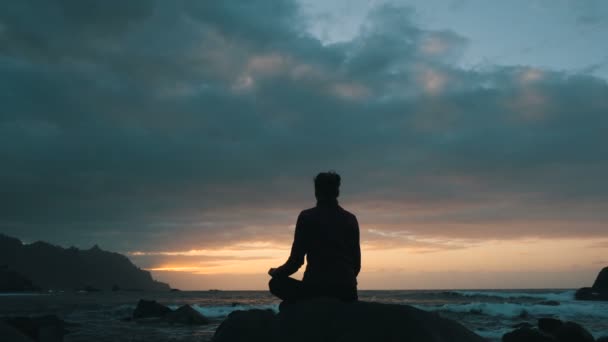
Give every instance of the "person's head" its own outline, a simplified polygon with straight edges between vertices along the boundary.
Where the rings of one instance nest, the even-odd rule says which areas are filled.
[[[339,189],[341,182],[341,178],[338,174],[333,171],[327,172],[322,172],[317,175],[314,179],[315,189],[315,197],[319,200],[335,200],[339,195]]]

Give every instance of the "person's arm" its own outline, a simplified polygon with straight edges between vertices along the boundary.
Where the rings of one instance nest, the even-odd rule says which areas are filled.
[[[354,225],[355,235],[354,244],[355,242],[354,250],[355,272],[355,276],[359,276],[358,275],[361,269],[361,258],[360,239],[360,235],[358,222],[355,216],[354,219]]]
[[[295,230],[294,239],[290,255],[286,263],[271,272],[271,277],[287,277],[296,272],[303,264],[305,255],[307,251],[307,244],[305,236],[305,230],[302,215],[301,213],[298,217]]]

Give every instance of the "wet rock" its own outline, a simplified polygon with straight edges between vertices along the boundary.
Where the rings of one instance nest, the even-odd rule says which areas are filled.
[[[184,305],[176,310],[168,313],[163,318],[168,322],[172,324],[200,325],[204,325],[209,323],[208,319],[200,313],[188,305]]]
[[[246,311],[235,311],[229,314],[216,330],[213,338],[213,342],[254,342],[261,341],[268,342],[273,341],[276,336],[276,317],[273,311],[267,310],[254,309]]]
[[[594,342],[593,336],[584,328],[578,324],[573,322],[563,322],[560,320],[552,318],[541,318],[538,322],[539,329],[537,329],[526,327],[520,328],[504,335],[502,339],[503,342],[547,342],[551,341],[556,342]]]
[[[594,342],[595,340],[593,336],[584,328],[580,325],[576,323],[572,322],[565,322],[555,333],[556,340],[560,342]]]
[[[132,317],[135,319],[149,318],[156,317],[162,317],[171,311],[171,309],[153,300],[152,301],[140,299],[135,310],[134,311]]]
[[[15,317],[5,318],[4,322],[32,340],[39,342],[59,342],[63,341],[63,337],[69,332],[66,329],[67,323],[56,316],[52,315],[45,315],[47,316],[33,317]]]
[[[563,327],[563,322],[560,320],[552,318],[540,318],[538,321],[538,325],[539,329],[545,333],[553,335],[561,328]]]
[[[575,298],[578,300],[595,300],[608,301],[608,267],[604,267],[599,273],[592,287],[584,287],[578,290],[575,294]]]
[[[0,321],[0,335],[3,341],[20,342],[33,342],[34,340],[21,332],[12,326],[8,325],[4,321]]]
[[[545,334],[537,329],[530,328],[524,327],[526,328],[520,328],[505,334],[502,338],[502,342],[555,342],[555,339]]]

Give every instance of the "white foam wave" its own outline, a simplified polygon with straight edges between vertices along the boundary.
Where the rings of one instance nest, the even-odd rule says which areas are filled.
[[[527,298],[543,300],[565,301],[569,301],[574,299],[575,290],[566,291],[557,293],[539,293],[517,292],[486,291],[454,291],[452,292],[465,297],[494,297],[506,299]]]
[[[211,318],[223,318],[227,316],[232,312],[240,310],[245,310],[258,309],[267,310],[269,309],[278,312],[278,304],[269,304],[265,305],[238,305],[234,306],[230,305],[222,306],[204,306],[194,305],[193,308],[205,316]]]
[[[556,306],[540,305],[532,303],[496,303],[475,302],[463,304],[446,304],[438,306],[417,306],[422,309],[432,311],[443,311],[480,314],[508,318],[515,318],[526,314],[539,317],[544,316],[554,316],[564,320],[578,319],[583,317],[603,319],[608,319],[608,303],[598,302],[569,302]]]

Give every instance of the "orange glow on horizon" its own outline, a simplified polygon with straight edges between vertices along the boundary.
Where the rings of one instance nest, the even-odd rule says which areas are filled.
[[[487,274],[498,272],[519,274],[523,273],[547,272],[562,273],[575,272],[584,267],[588,268],[604,266],[608,261],[604,256],[608,250],[608,244],[589,239],[556,239],[552,240],[530,239],[519,240],[489,240],[455,247],[447,241],[436,240],[442,243],[436,247],[416,246],[409,247],[371,248],[363,243],[363,267],[360,276],[360,288],[410,288],[417,285],[411,275],[417,273],[424,275],[446,273],[470,274],[469,278],[462,280],[453,286],[474,288],[477,280],[487,278]],[[152,272],[156,278],[183,289],[202,289],[209,288],[209,276],[214,278],[213,288],[266,289],[267,277],[266,273],[269,268],[278,266],[285,262],[289,254],[289,249],[287,245],[277,248],[264,248],[265,244],[257,244],[261,248],[240,249],[233,246],[222,249],[175,252],[135,252],[130,255],[158,255],[165,261],[146,269]],[[171,259],[180,255],[189,255],[193,258],[192,262],[184,263],[171,262]],[[449,278],[433,286],[434,282],[430,281],[430,287],[441,288],[452,288]],[[208,256],[211,250],[219,258],[209,261],[197,261],[195,256]],[[233,277],[253,277],[251,282],[234,284]],[[519,279],[522,287],[526,287],[526,279]],[[301,277],[305,264],[295,276]],[[556,284],[547,284],[546,287],[561,287]],[[189,281],[179,281],[186,276]]]

